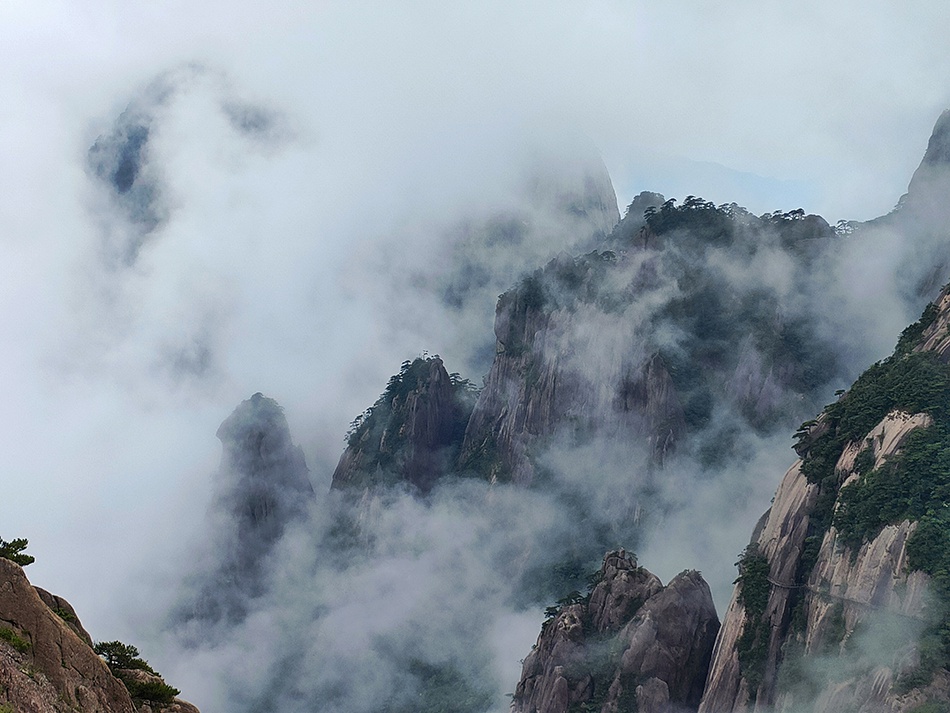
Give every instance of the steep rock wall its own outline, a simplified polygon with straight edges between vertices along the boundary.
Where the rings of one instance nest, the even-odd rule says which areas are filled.
[[[934,303],[936,314],[934,321],[924,330],[919,344],[914,347],[915,351],[922,352],[928,351],[937,354],[944,361],[950,360],[950,292],[945,289]]]
[[[106,665],[80,637],[56,614],[44,602],[18,565],[0,557],[0,625],[27,643],[18,651],[7,643],[0,642],[0,673],[5,690],[0,689],[0,699],[10,702],[19,713],[42,713],[77,710],[90,713],[132,713],[134,707],[127,690],[111,673]]]
[[[927,514],[943,471],[928,471],[945,438],[946,354],[950,336],[950,285],[900,337],[894,355],[870,368],[841,399],[800,429],[796,450],[802,458],[787,473],[764,520],[740,562],[740,576],[720,633],[700,710],[706,713],[772,709],[833,711],[846,705],[854,710],[909,711],[944,684],[945,673],[913,680],[905,675],[917,665],[919,635],[931,624],[927,574],[909,566],[908,547],[918,523],[901,513]],[[743,593],[746,586],[768,593],[763,611],[752,614]],[[756,582],[744,567],[756,561],[763,562]],[[927,412],[909,413],[897,405],[914,402]],[[836,663],[819,670],[815,664],[834,655]],[[904,448],[911,443],[915,459],[905,463]],[[885,413],[875,425],[871,415]]]
[[[216,476],[212,512],[219,526],[210,545],[214,549],[209,558],[212,564],[194,575],[195,600],[184,606],[177,616],[184,621],[236,621],[243,618],[248,600],[262,594],[268,585],[265,575],[268,557],[288,526],[303,520],[314,497],[303,452],[294,442],[283,410],[276,401],[257,393],[238,405],[219,427],[216,434],[222,445],[222,460]],[[204,637],[206,631],[194,636]]]
[[[536,645],[525,661],[512,706],[513,713],[565,713],[587,709],[615,713],[637,706],[639,713],[661,713],[673,705],[694,709],[698,703],[719,624],[708,587],[697,572],[683,572],[664,587],[655,576],[637,565],[623,550],[608,553],[599,574],[600,579],[583,601],[563,605],[544,625]]]
[[[564,254],[499,298],[495,321],[496,355],[467,427],[459,459],[461,470],[488,470],[489,477],[527,484],[534,478],[533,447],[556,435],[582,439],[595,434],[607,438],[633,439],[642,443],[661,462],[684,432],[683,410],[667,369],[658,354],[647,354],[625,328],[595,333],[605,316],[590,301],[604,283],[604,269],[614,259],[606,253],[574,258]]]
[[[396,482],[409,483],[424,493],[429,491],[440,477],[449,470],[457,454],[472,407],[473,392],[467,382],[453,379],[439,357],[408,361],[401,373],[392,379],[386,393],[362,419],[348,438],[348,444],[333,474],[332,487],[336,489],[357,488]]]
[[[798,655],[813,656],[829,650],[829,632],[833,627],[839,640],[833,644],[839,647],[872,612],[883,611],[916,621],[923,621],[927,575],[906,571],[906,542],[914,527],[909,521],[886,527],[877,537],[854,550],[842,541],[833,525],[825,533],[810,575],[803,585],[798,581],[810,516],[818,496],[818,485],[805,481],[799,460],[784,476],[762,530],[754,542],[768,561],[768,602],[765,612],[766,655],[759,676],[752,678],[740,663],[741,638],[747,627],[756,625],[749,621],[737,587],[730,602],[716,646],[700,713],[720,713],[728,711],[769,710],[777,704],[791,710],[802,703],[801,696],[780,695],[782,666],[793,640],[801,639],[803,646]],[[866,447],[873,447],[876,466],[898,451],[902,442],[913,430],[930,424],[925,414],[890,413],[860,442],[846,447],[835,466],[846,484],[854,476],[856,455]],[[894,671],[889,669],[885,681],[880,681],[873,701],[861,701],[862,706],[892,704],[886,693],[894,679]],[[816,693],[812,690],[806,704],[813,705]],[[761,684],[752,688],[749,681],[760,678]]]
[[[93,650],[92,641],[69,602],[38,587],[33,587],[20,566],[0,557],[0,705],[6,704],[18,713],[198,713],[198,709],[188,702],[175,698],[167,705],[142,700],[133,701],[127,688]],[[154,683],[165,685],[160,676],[138,671],[130,673],[146,676]]]
[[[708,438],[708,453],[729,451],[739,431],[749,428],[761,433],[787,427],[817,407],[825,384],[836,376],[838,347],[816,329],[817,319],[788,313],[781,292],[756,280],[736,277],[755,274],[780,256],[790,284],[809,295],[814,263],[831,243],[832,230],[821,218],[798,212],[757,218],[737,207],[718,207],[691,196],[679,207],[655,194],[634,200],[627,215],[598,251],[575,257],[562,253],[500,297],[495,318],[496,355],[465,435],[459,463],[463,470],[487,469],[492,477],[526,483],[533,480],[539,457],[550,442],[567,443],[596,439],[638,444],[660,464],[688,432]]]

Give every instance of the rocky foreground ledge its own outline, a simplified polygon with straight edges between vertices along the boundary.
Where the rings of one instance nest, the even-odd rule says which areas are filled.
[[[11,710],[21,713],[199,713],[196,706],[176,698],[167,704],[133,698],[126,686],[93,650],[92,641],[72,607],[66,600],[31,585],[22,568],[14,562],[0,558],[0,710]],[[165,684],[161,678],[140,670],[141,676],[147,676],[152,684]]]

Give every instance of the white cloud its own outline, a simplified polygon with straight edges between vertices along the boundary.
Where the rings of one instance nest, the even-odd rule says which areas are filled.
[[[381,300],[371,260],[403,241],[412,251],[393,259],[401,265],[423,264],[444,232],[406,232],[406,226],[445,226],[504,202],[521,175],[525,135],[543,145],[567,135],[589,137],[619,176],[645,154],[663,170],[682,160],[709,162],[764,178],[750,190],[713,171],[695,191],[681,175],[667,184],[689,192],[740,190],[724,197],[760,210],[801,207],[837,218],[868,218],[886,211],[903,192],[939,111],[946,105],[950,52],[942,35],[950,9],[926,2],[784,4],[746,0],[726,6],[690,3],[400,3],[213,2],[144,4],[107,1],[36,3],[9,0],[0,6],[0,187],[0,328],[5,336],[0,359],[6,390],[0,412],[7,436],[1,536],[31,538],[33,580],[70,598],[97,637],[127,631],[116,606],[143,578],[141,557],[188,550],[198,535],[217,454],[214,429],[239,401],[260,390],[280,401],[311,465],[317,490],[326,484],[349,420],[372,402],[401,361],[425,349],[463,356],[470,345],[415,301]],[[154,78],[193,62],[209,68],[163,108],[151,145],[169,215],[132,270],[109,272],[99,260],[104,228],[123,231],[123,217],[88,176],[86,151]],[[261,107],[279,118],[279,132],[256,143],[229,123],[228,100]],[[210,365],[205,375],[175,375],[176,358],[203,359]],[[625,185],[621,206],[650,185],[648,173],[631,171],[643,185]],[[390,329],[394,309],[402,316],[399,330]]]

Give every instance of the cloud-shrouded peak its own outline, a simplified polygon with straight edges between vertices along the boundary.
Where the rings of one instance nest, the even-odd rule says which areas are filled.
[[[194,583],[198,593],[193,602],[185,602],[177,616],[194,627],[220,620],[237,621],[245,615],[250,601],[266,592],[268,559],[288,526],[303,519],[315,498],[303,452],[294,442],[283,410],[275,400],[257,393],[241,403],[221,425],[216,434],[222,444],[223,454],[216,480],[217,494],[209,517],[215,528],[211,533],[211,547],[206,564]]]
[[[945,110],[936,121],[925,153],[909,184],[908,193],[901,200],[901,208],[909,208],[923,220],[933,222],[935,218],[942,219],[946,217],[946,197],[950,192],[950,110]]]
[[[283,409],[274,399],[270,399],[258,392],[239,405],[224,421],[216,434],[224,449],[222,472],[237,482],[252,481],[267,481],[297,490],[312,491],[307,475],[307,466],[300,448],[294,445]]]
[[[934,129],[928,144],[928,147],[923,159],[922,164],[927,165],[950,164],[950,109],[943,112],[935,124]]]
[[[461,443],[476,397],[476,390],[473,384],[456,373],[448,374],[440,357],[421,357],[403,363],[399,373],[390,379],[385,391],[375,403],[354,420],[347,438],[347,446],[333,475],[332,487],[340,489],[363,489],[401,482],[407,483],[424,493],[430,491],[440,477],[451,469]]]

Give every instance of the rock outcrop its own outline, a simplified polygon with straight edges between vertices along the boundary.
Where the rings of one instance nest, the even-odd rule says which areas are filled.
[[[126,686],[114,676],[107,665],[93,650],[91,641],[73,608],[66,600],[31,585],[20,566],[0,557],[0,707],[21,713],[198,713],[197,707],[176,698],[170,704],[156,704],[141,700],[133,701]],[[155,681],[164,684],[160,677],[154,676]]]
[[[664,587],[656,576],[637,566],[636,561],[622,550],[606,554],[597,582],[586,597],[563,605],[543,626],[537,644],[525,660],[512,705],[512,713],[565,713],[582,710],[612,713],[628,710],[632,704],[642,713],[659,713],[676,707],[696,710],[719,624],[708,587],[698,572],[685,571]]]
[[[45,604],[64,621],[69,628],[91,647],[93,646],[93,640],[89,634],[82,625],[73,607],[66,600],[39,587],[34,587],[37,593]]]
[[[808,514],[817,498],[817,486],[808,485],[797,463],[788,472],[781,482],[763,528],[756,541],[761,551],[769,560],[769,579],[777,582],[794,583],[808,528]],[[737,590],[731,599],[716,643],[711,667],[700,711],[720,713],[737,710],[743,710],[750,696],[739,660],[739,640],[745,629],[745,607],[740,603]],[[788,599],[797,592],[793,584],[785,587],[776,587],[771,590],[767,611],[777,613],[770,621],[770,628],[780,632],[787,627],[791,609]],[[781,637],[770,636],[768,649],[770,654],[781,646]]]
[[[914,173],[908,187],[908,192],[904,199],[902,208],[910,208],[921,211],[939,211],[942,215],[946,210],[945,200],[950,191],[950,109],[943,112],[936,122],[923,158]]]
[[[219,498],[220,507],[232,517],[236,525],[235,564],[239,571],[253,571],[274,542],[281,536],[287,523],[302,516],[314,494],[304,456],[299,446],[294,445],[286,419],[280,406],[274,400],[257,393],[241,403],[221,425],[216,434],[222,444],[223,452],[219,476],[221,487]]]
[[[950,292],[944,290],[932,306],[934,314],[932,322],[921,335],[920,342],[913,347],[915,352],[930,352],[936,354],[943,362],[950,362]]]
[[[909,183],[907,191],[889,214],[867,222],[854,224],[856,239],[875,240],[874,232],[880,230],[899,236],[901,243],[911,248],[905,253],[895,254],[895,273],[901,277],[899,288],[908,302],[917,305],[936,291],[950,270],[950,258],[947,254],[947,241],[950,236],[950,205],[946,202],[950,191],[950,110],[946,110],[936,121],[924,155]]]
[[[594,436],[638,440],[661,462],[684,432],[683,409],[662,358],[656,354],[644,354],[629,330],[621,328],[611,333],[591,333],[604,318],[596,300],[616,259],[609,251],[576,258],[563,254],[498,299],[495,324],[496,356],[466,430],[459,461],[461,470],[481,472],[491,478],[527,484],[535,478],[530,449],[557,435],[580,441]]]
[[[947,672],[920,673],[919,636],[935,622],[930,577],[920,569],[920,557],[913,561],[908,547],[938,483],[915,484],[916,473],[924,473],[934,447],[917,438],[911,466],[902,463],[906,447],[924,431],[939,439],[942,433],[932,414],[941,414],[944,346],[948,338],[950,300],[946,289],[918,322],[904,331],[894,356],[870,369],[838,403],[828,407],[819,419],[804,425],[797,449],[802,458],[787,472],[763,521],[740,563],[740,576],[718,639],[700,711],[706,713],[745,711],[847,710],[904,713],[932,700],[947,701]],[[925,409],[914,414],[901,409],[907,403]]]
[[[595,438],[639,443],[657,464],[664,462],[682,439],[710,427],[717,412],[735,424],[721,430],[748,428],[761,432],[791,426],[790,415],[806,415],[801,406],[812,402],[837,369],[833,349],[809,320],[786,316],[778,293],[754,281],[736,280],[735,269],[756,270],[765,253],[784,255],[790,280],[806,292],[812,262],[833,233],[824,220],[799,212],[756,218],[736,208],[717,207],[690,196],[682,208],[667,200],[657,210],[658,195],[646,195],[633,202],[630,211],[647,210],[643,217],[630,212],[599,250],[575,258],[562,253],[499,298],[495,321],[496,355],[466,432],[459,463],[463,470],[488,471],[490,477],[524,483],[534,480],[537,457],[551,440],[582,442]],[[727,432],[716,434],[710,452],[728,452]]]
[[[437,357],[425,357],[404,363],[401,372],[390,380],[385,392],[376,403],[354,423],[346,448],[333,475],[332,487],[336,489],[357,489],[400,482],[409,484],[423,493],[428,492],[440,477],[449,471],[456,457],[474,403],[475,389],[469,382],[447,372],[441,359]]]
[[[200,593],[196,602],[180,614],[184,620],[239,620],[244,616],[247,600],[263,593],[266,589],[265,566],[267,558],[290,524],[304,520],[314,496],[303,452],[293,441],[283,410],[276,401],[256,392],[250,399],[243,401],[221,425],[216,434],[222,444],[222,461],[217,475],[213,514],[220,524],[213,544],[216,563],[213,569],[201,572],[196,587]]]
[[[816,692],[810,689],[805,701],[783,682],[781,670],[790,652],[795,656],[816,658],[841,653],[848,639],[879,612],[905,622],[913,630],[923,626],[928,577],[920,572],[907,573],[906,544],[915,524],[907,521],[884,527],[879,535],[855,549],[844,543],[833,525],[824,533],[814,566],[803,584],[799,580],[810,516],[819,496],[819,486],[805,480],[799,462],[788,471],[780,486],[756,544],[769,563],[768,578],[769,594],[761,636],[768,639],[762,661],[741,662],[742,635],[757,623],[748,619],[738,588],[730,602],[716,647],[701,711],[710,713],[753,710],[797,710],[796,706],[816,706]],[[875,690],[864,691],[865,700],[856,699],[858,681],[837,680],[833,684],[842,690],[823,690],[817,695],[831,698],[815,710],[833,712],[846,702],[857,709],[904,711],[887,695],[898,674],[893,660],[876,668]],[[926,416],[891,413],[866,438],[875,445],[877,465],[896,453],[903,438],[913,430],[927,424]],[[843,453],[836,467],[845,481],[854,477],[854,447]],[[912,646],[902,656],[912,656]],[[761,670],[750,675],[754,665]]]
[[[18,565],[0,557],[0,625],[7,634],[0,643],[4,686],[0,691],[0,700],[4,698],[22,712],[69,711],[75,709],[91,712],[132,712],[134,707],[128,692],[121,682],[113,676],[106,665],[93,651],[43,600]]]

